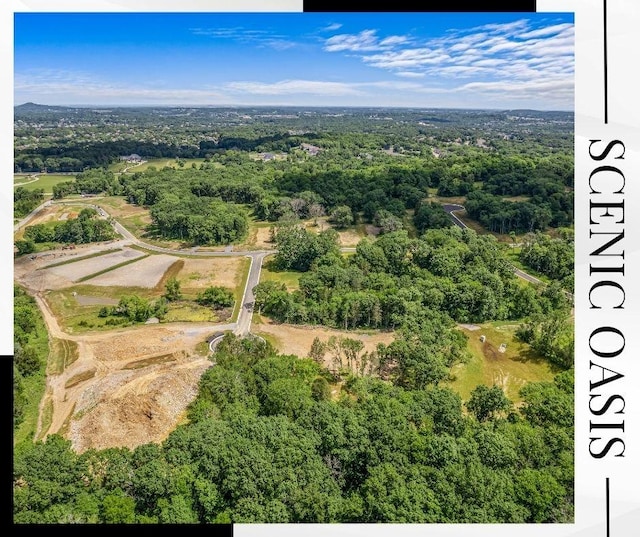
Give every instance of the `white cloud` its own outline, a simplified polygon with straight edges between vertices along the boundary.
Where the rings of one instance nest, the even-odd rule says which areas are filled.
[[[400,51],[391,51],[368,56],[363,56],[363,61],[368,64],[377,67],[389,69],[398,69],[405,70],[408,68],[436,64],[440,64],[450,59],[449,55],[443,54],[441,49],[434,50],[427,48],[417,48],[415,49],[407,49]]]
[[[380,46],[384,48],[384,47],[397,45],[405,43],[409,40],[406,36],[393,35],[383,39],[380,42]]]
[[[285,80],[273,83],[269,83],[250,81],[240,81],[227,84],[226,88],[233,91],[252,94],[271,95],[282,95],[301,94],[324,95],[338,96],[353,95],[357,95],[361,92],[352,84],[341,82],[313,81],[312,80]]]
[[[240,27],[216,28],[191,28],[190,31],[195,35],[203,36],[215,39],[231,40],[248,46],[269,47],[279,51],[295,47],[298,43],[289,39],[287,36],[263,29],[253,29]]]
[[[525,44],[518,42],[510,41],[502,38],[499,42],[484,51],[488,55],[494,54],[500,52],[510,51],[519,49],[524,48]]]
[[[370,51],[379,49],[378,41],[375,30],[364,30],[357,34],[341,34],[333,36],[327,39],[325,43],[325,50],[330,52],[347,51]]]
[[[569,29],[573,30],[573,24],[567,23],[560,24],[546,27],[519,34],[518,33],[518,37],[522,39],[527,39],[547,36],[559,33],[565,30]]]
[[[395,73],[397,76],[409,78],[422,78],[426,76],[424,72],[406,71],[399,71]]]
[[[334,31],[340,29],[343,25],[340,23],[332,23],[323,28],[321,28],[321,31]]]
[[[97,80],[95,76],[84,73],[76,73],[61,71],[48,70],[28,73],[17,73],[14,78],[14,94],[17,100],[44,102],[60,102],[76,104],[107,102],[116,104],[121,103],[144,103],[148,102],[157,103],[163,102],[180,103],[219,103],[228,102],[226,96],[217,91],[208,89],[166,88],[155,88],[123,85],[110,82]]]
[[[450,85],[452,79],[473,80],[476,86],[458,86],[457,92],[468,92],[473,89],[485,92],[504,93],[508,89],[516,93],[518,99],[524,99],[525,94],[532,98],[549,97],[549,92],[557,90],[560,94],[553,99],[570,103],[571,99],[566,92],[573,89],[573,75],[574,27],[572,23],[553,24],[543,27],[534,27],[532,21],[523,18],[509,23],[501,24],[488,24],[465,30],[452,30],[440,37],[425,39],[418,43],[418,37],[388,36],[379,38],[375,30],[369,29],[356,34],[345,34],[333,37],[325,42],[325,50],[332,52],[348,52],[359,57],[366,66],[387,70],[402,78],[419,79],[427,77],[445,86]]]
[[[264,41],[264,45],[274,49],[278,51],[282,51],[296,47],[298,44],[297,42],[280,39],[269,39]]]
[[[574,86],[572,82],[562,78],[560,79],[551,79],[523,82],[508,82],[504,81],[484,82],[473,82],[458,87],[453,90],[457,92],[468,91],[488,93],[503,93],[511,97],[516,97],[522,99],[529,99],[543,95],[547,98],[558,100],[562,100],[573,95],[574,90]]]
[[[387,50],[406,43],[410,42],[409,36],[393,35],[380,39],[377,35],[376,30],[366,29],[357,34],[339,34],[326,39],[324,49],[329,52],[338,52],[342,51],[359,52],[366,52],[383,50]]]
[[[482,59],[474,62],[474,66],[485,67],[493,67],[502,66],[508,63],[506,59],[491,58]]]
[[[528,26],[529,21],[525,19],[521,19],[508,23],[492,23],[480,26],[473,29],[473,31],[480,30],[488,31],[492,33],[497,33],[510,35]]]

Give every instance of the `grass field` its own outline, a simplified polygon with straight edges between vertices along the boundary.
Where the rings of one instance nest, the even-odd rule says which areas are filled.
[[[32,176],[18,175],[14,175],[14,187],[21,186],[28,190],[44,189],[45,194],[52,194],[53,186],[62,182],[75,181],[75,174],[68,175],[56,174],[35,174]],[[37,181],[32,179],[37,178]]]
[[[288,291],[293,291],[299,289],[299,279],[302,274],[301,272],[293,271],[283,271],[275,269],[273,261],[274,256],[267,256],[264,261],[260,276],[260,282],[267,281],[277,281],[285,284]]]
[[[146,172],[150,167],[154,167],[157,169],[161,169],[167,167],[178,169],[180,168],[177,158],[161,158],[159,159],[151,159],[139,165],[123,162],[117,162],[110,165],[109,170],[115,173],[123,173],[124,169],[127,168],[127,173]],[[181,159],[184,164],[183,168],[190,168],[194,164],[199,167],[204,162],[205,158],[194,158],[192,159]]]
[[[508,398],[515,403],[521,402],[519,391],[527,382],[550,381],[560,370],[532,351],[528,345],[518,340],[515,336],[517,325],[501,322],[483,323],[478,330],[461,329],[469,338],[468,346],[472,357],[469,363],[455,365],[452,372],[454,379],[449,385],[466,401],[475,387],[480,384],[491,386],[495,384],[503,388]],[[505,353],[499,351],[501,344],[506,344]],[[486,338],[485,343],[479,340],[483,334]]]
[[[96,330],[112,330],[114,325],[104,325],[107,319],[98,317],[98,313],[104,305],[98,304],[81,305],[73,295],[74,292],[81,297],[91,297],[117,300],[127,295],[135,295],[148,300],[158,297],[158,293],[154,293],[152,289],[124,287],[101,287],[84,284],[74,286],[61,290],[47,292],[46,299],[62,329],[70,333],[81,333]]]

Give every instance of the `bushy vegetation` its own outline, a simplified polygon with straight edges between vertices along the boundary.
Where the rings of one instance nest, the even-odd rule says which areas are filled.
[[[26,226],[24,234],[25,240],[30,240],[36,243],[54,242],[61,243],[72,243],[81,244],[85,243],[106,241],[115,238],[116,234],[112,226],[108,221],[97,218],[97,213],[95,209],[89,208],[83,208],[76,218],[72,218],[67,220],[50,224],[45,223]]]
[[[44,189],[39,189],[29,190],[21,186],[14,188],[14,217],[24,217],[44,201]]]
[[[419,238],[411,239],[405,230],[386,234],[374,241],[363,240],[357,246],[355,255],[345,258],[337,254],[337,245],[319,251],[313,248],[312,237],[302,237],[308,232],[298,229],[295,233],[301,237],[293,241],[278,240],[278,260],[303,259],[304,263],[287,263],[287,268],[308,269],[299,279],[299,291],[289,292],[272,282],[263,282],[256,287],[256,305],[261,312],[283,322],[319,324],[342,329],[365,328],[395,329],[402,326],[425,311],[443,312],[453,321],[481,323],[490,320],[519,320],[534,314],[547,314],[555,309],[568,312],[572,301],[556,286],[542,286],[536,289],[519,284],[505,255],[505,249],[491,235],[479,235],[471,229],[449,228],[428,230]]]
[[[515,410],[497,387],[479,389],[467,405],[473,411],[467,414],[458,395],[432,381],[419,389],[390,385],[382,380],[364,377],[350,377],[337,400],[322,396],[322,386],[333,381],[313,360],[278,354],[265,342],[237,339],[229,334],[218,347],[215,365],[201,377],[199,396],[189,407],[189,423],[178,427],[163,443],[142,445],[132,450],[120,448],[73,453],[69,442],[54,434],[42,443],[19,445],[14,462],[14,521],[18,523],[229,523],[305,522],[486,523],[571,522],[573,515],[573,371],[560,374],[553,383],[529,384],[523,391],[523,410]],[[545,411],[551,399],[555,411]]]
[[[13,377],[13,425],[14,431],[23,422],[28,406],[37,412],[37,401],[30,400],[29,396],[35,393],[40,393],[43,389],[42,376],[46,367],[48,348],[48,335],[42,317],[35,301],[22,287],[14,284],[13,325],[14,336]]]

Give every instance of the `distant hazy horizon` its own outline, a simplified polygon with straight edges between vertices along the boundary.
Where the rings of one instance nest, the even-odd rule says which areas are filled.
[[[572,111],[574,107],[574,15],[570,13],[422,13],[16,13],[14,32],[14,103],[45,102],[45,106],[110,107],[186,106],[191,107],[311,106],[320,107],[442,108],[446,109]]]
[[[414,106],[394,106],[374,105],[368,106],[346,105],[304,105],[260,104],[174,104],[170,103],[162,104],[111,104],[107,103],[95,104],[65,104],[35,103],[30,101],[18,104],[14,104],[14,108],[29,105],[41,107],[61,108],[104,109],[150,108],[218,109],[303,109],[359,109],[386,110],[441,111],[464,111],[493,112],[526,111],[546,113],[568,113],[573,114],[574,110],[523,108],[480,108],[458,107]]]

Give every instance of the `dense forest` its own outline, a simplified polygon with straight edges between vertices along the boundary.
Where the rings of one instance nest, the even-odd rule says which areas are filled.
[[[356,248],[355,255],[345,258],[339,255],[337,244],[326,231],[316,235],[298,226],[286,226],[278,229],[276,240],[278,252],[273,262],[282,268],[306,271],[299,280],[300,291],[289,293],[272,282],[263,282],[256,287],[256,306],[266,314],[284,322],[310,323],[345,328],[396,328],[417,311],[428,309],[446,313],[455,321],[480,323],[489,320],[519,319],[535,314],[567,309],[571,302],[557,284],[535,288],[519,284],[505,255],[505,247],[489,235],[479,235],[472,230],[455,227],[427,230],[420,238],[410,239],[406,231],[397,231],[382,235],[376,241],[362,240]]]
[[[333,378],[313,360],[278,354],[267,344],[258,340],[239,340],[230,335],[220,344],[215,365],[202,376],[198,398],[189,407],[189,423],[178,427],[163,443],[74,454],[68,441],[54,434],[44,442],[20,444],[14,458],[14,520],[19,523],[124,523],[379,522],[438,523],[442,522],[511,523],[569,522],[573,516],[573,370],[558,374],[553,382],[528,384],[522,391],[523,405],[516,409],[498,387],[477,387],[465,407],[456,393],[432,383],[419,389],[395,386],[371,377],[350,377],[337,401],[329,399],[327,387]]]
[[[93,154],[73,171],[81,172],[75,180],[55,186],[54,198],[76,193],[122,194],[135,204],[153,207],[168,196],[175,208],[162,222],[154,215],[160,234],[201,244],[231,242],[245,236],[246,219],[236,206],[220,219],[213,216],[222,206],[208,209],[218,199],[231,204],[248,204],[257,219],[274,221],[292,214],[306,217],[310,212],[329,214],[338,207],[349,206],[355,218],[374,223],[392,215],[401,219],[407,210],[416,210],[429,195],[465,196],[467,213],[490,231],[525,233],[573,225],[573,117],[569,112],[370,109],[117,109],[105,111],[25,105],[16,108],[16,171],[62,171],[57,161]],[[204,157],[206,163],[186,169],[166,169],[117,176],[94,168],[104,168],[133,152],[147,159]],[[206,213],[193,223],[189,218],[192,209]],[[225,234],[219,230],[229,223],[234,231]],[[217,230],[212,233],[201,232],[208,225]],[[122,135],[124,126],[136,135]],[[181,198],[177,206],[171,194]],[[272,158],[276,152],[286,158]]]

